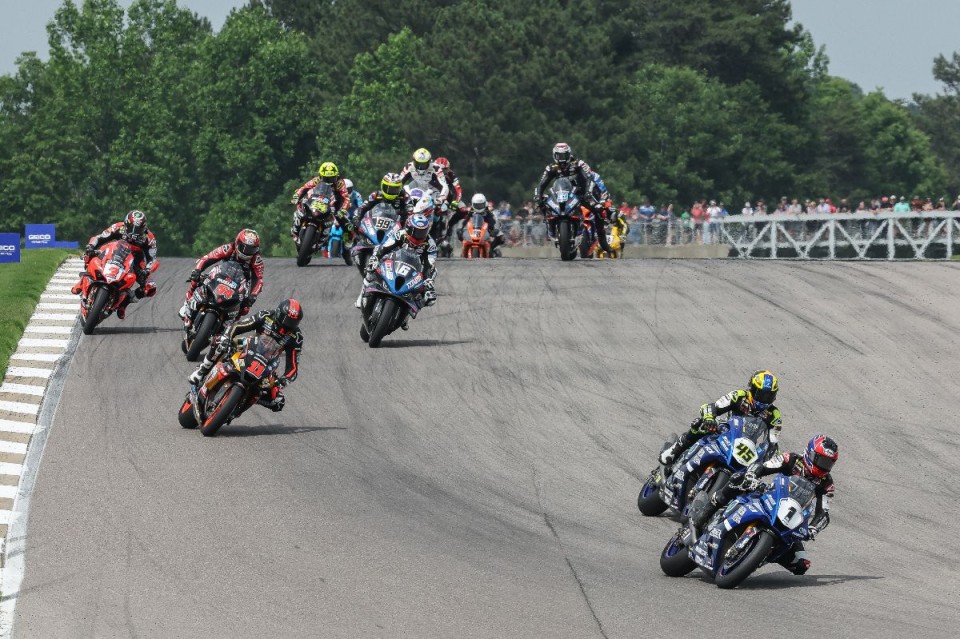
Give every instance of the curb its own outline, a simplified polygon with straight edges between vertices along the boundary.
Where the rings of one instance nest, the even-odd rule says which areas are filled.
[[[77,281],[83,262],[78,258],[69,258],[62,263],[42,293],[15,351],[11,356],[6,374],[0,385],[0,562],[6,563],[6,543],[9,530],[21,514],[13,507],[19,492],[28,451],[34,434],[38,431],[42,404],[49,385],[60,367],[76,327],[79,308],[77,296],[68,294],[70,286]]]

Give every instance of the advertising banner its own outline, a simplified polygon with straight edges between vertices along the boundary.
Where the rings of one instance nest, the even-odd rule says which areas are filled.
[[[0,263],[20,263],[20,235],[17,233],[0,233]]]
[[[55,225],[51,224],[26,224],[26,238],[25,249],[46,248],[53,248],[56,237]]]

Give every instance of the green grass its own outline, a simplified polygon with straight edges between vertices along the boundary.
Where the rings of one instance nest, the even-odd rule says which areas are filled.
[[[71,255],[78,255],[77,251],[62,249],[33,249],[21,251],[22,261],[18,264],[0,264],[0,372],[0,380],[5,376],[10,356],[15,350],[29,318],[32,314],[41,294],[53,274],[64,259]]]

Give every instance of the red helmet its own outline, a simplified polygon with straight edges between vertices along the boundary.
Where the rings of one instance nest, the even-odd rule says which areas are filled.
[[[444,157],[437,157],[434,163],[441,171],[445,171],[449,169],[450,163],[448,159]]]
[[[260,239],[258,233],[251,229],[243,229],[237,236],[234,243],[234,254],[239,261],[250,263],[259,253],[260,247]]]
[[[300,303],[295,299],[291,298],[283,301],[278,305],[274,311],[274,320],[280,328],[282,332],[290,332],[296,330],[303,317],[303,313]]]
[[[804,465],[807,472],[812,476],[818,478],[822,478],[829,474],[838,458],[838,447],[835,441],[822,433],[813,437],[810,441],[804,454]]]

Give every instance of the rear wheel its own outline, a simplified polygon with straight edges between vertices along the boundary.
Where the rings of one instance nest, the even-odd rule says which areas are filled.
[[[727,554],[735,543],[736,539],[732,534],[727,536],[718,557],[720,564],[715,579],[716,584],[719,588],[731,589],[736,587],[758,568],[769,555],[774,543],[774,539],[770,531],[762,530],[747,543],[746,549],[727,559]]]
[[[201,433],[205,436],[211,436],[215,435],[222,425],[229,420],[242,400],[244,395],[244,387],[237,385],[233,385],[227,391],[201,427]]]
[[[97,290],[94,301],[89,310],[85,321],[83,325],[83,333],[87,335],[92,335],[95,329],[101,320],[104,309],[108,303],[110,298],[110,291],[105,287],[101,286]]]
[[[369,342],[370,334],[368,330],[365,322],[361,324],[360,333],[361,339],[365,342]]]
[[[682,542],[687,532],[685,528],[680,528],[670,539],[661,554],[660,561],[660,566],[662,570],[667,576],[676,577],[681,577],[691,572],[696,568],[696,563],[689,557],[689,550]]]
[[[480,258],[480,249],[477,247],[473,247],[470,252],[470,257],[473,258]]]
[[[341,256],[345,264],[349,266],[353,264],[352,258],[351,251],[346,245],[342,245],[341,252]]]
[[[207,312],[203,316],[199,327],[187,351],[187,360],[193,362],[199,360],[204,351],[207,347],[215,330],[218,319],[215,313]]]
[[[313,248],[316,232],[316,227],[309,225],[300,230],[300,245],[298,251],[296,263],[300,267],[308,265],[311,260],[313,252]]]
[[[593,243],[590,234],[584,232],[581,237],[581,242],[579,250],[581,258],[587,259],[593,257],[592,252]]]
[[[368,343],[371,348],[378,348],[382,340],[390,331],[393,327],[396,310],[396,301],[390,297],[382,300],[382,305],[374,327],[370,335]]]
[[[340,257],[342,252],[343,247],[341,240],[337,239],[331,239],[329,249],[329,257],[333,258],[336,257]]]
[[[646,480],[638,496],[638,508],[643,515],[650,516],[658,516],[668,509],[668,505],[663,502],[659,495],[658,486],[656,481],[652,475]]]
[[[197,427],[198,423],[195,417],[191,400],[190,399],[190,395],[188,394],[181,407],[178,416],[178,421],[183,428],[192,429]]]
[[[559,245],[562,261],[568,261],[573,260],[576,256],[575,248],[573,243],[571,223],[568,219],[563,219],[558,224],[558,231]]]

